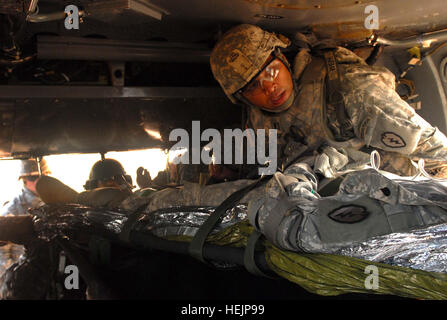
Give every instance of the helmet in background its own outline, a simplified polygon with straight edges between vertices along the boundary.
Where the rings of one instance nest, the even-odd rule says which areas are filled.
[[[21,160],[20,171],[19,179],[20,178],[28,176],[35,176],[40,175],[38,164],[36,159],[30,159],[28,160]],[[51,174],[46,161],[42,158],[40,161],[41,175],[46,175]]]
[[[90,172],[89,178],[86,182],[84,186],[85,190],[90,190],[98,187],[98,182],[101,181],[113,180],[117,182],[118,185],[127,184],[130,188],[132,185],[132,178],[128,175],[126,173],[121,163],[116,160],[112,159],[104,159],[96,162],[93,166]]]

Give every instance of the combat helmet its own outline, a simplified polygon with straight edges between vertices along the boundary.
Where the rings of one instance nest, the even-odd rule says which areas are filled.
[[[89,178],[86,182],[84,186],[85,190],[90,190],[98,187],[98,181],[114,180],[120,185],[124,185],[131,188],[132,184],[132,178],[125,172],[124,168],[120,162],[114,159],[108,159],[98,160],[93,166],[90,171]]]
[[[277,47],[284,48],[290,46],[290,40],[283,36],[268,32],[254,25],[247,24],[243,24],[235,27],[226,32],[218,42],[211,53],[210,60],[211,69],[216,80],[218,81],[225,93],[234,104],[238,101],[234,98],[234,94],[252,80],[259,72],[267,59]]]
[[[46,175],[51,174],[46,161],[43,159],[40,160],[40,173],[39,171],[39,167],[36,159],[30,159],[28,160],[21,160],[20,168],[19,179],[23,177],[29,176]]]

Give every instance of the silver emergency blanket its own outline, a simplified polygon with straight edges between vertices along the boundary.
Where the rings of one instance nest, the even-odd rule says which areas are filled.
[[[424,270],[445,272],[447,235],[445,229],[447,222],[447,188],[438,181],[426,179],[418,181],[406,179],[371,169],[353,172],[347,175],[340,185],[337,193],[328,197],[320,197],[316,191],[316,180],[311,169],[307,165],[297,164],[290,167],[283,173],[276,173],[273,179],[269,182],[265,196],[249,204],[249,218],[252,225],[257,226],[268,239],[282,249],[301,252],[338,254],[350,256],[372,261],[416,268]]]
[[[128,220],[128,212],[122,211],[114,211],[103,208],[93,208],[81,205],[69,204],[67,205],[45,205],[30,211],[34,216],[34,227],[40,239],[50,241],[58,237],[76,238],[76,234],[93,234],[97,236],[112,239],[117,239],[122,231],[126,221]]]
[[[335,254],[353,257],[371,261],[412,268],[426,271],[447,273],[447,224],[440,224],[434,226],[406,233],[395,233],[388,235],[374,238],[367,241],[342,248],[333,252]]]
[[[411,232],[393,233],[386,235],[372,238],[367,241],[356,243],[351,243],[344,247],[325,252],[358,258],[365,260],[429,271],[447,273],[447,224],[439,224],[430,227],[416,230]],[[69,236],[75,232],[88,232],[110,238],[119,235],[129,215],[124,212],[115,212],[108,210],[98,210],[83,206],[65,205],[50,208],[46,206],[35,210],[45,214],[46,218],[39,218],[37,224],[41,226],[40,237],[49,240],[59,236]],[[150,232],[158,237],[179,236],[194,236],[201,225],[215,209],[214,207],[188,207],[184,206],[162,209],[149,213],[143,213],[133,229],[138,232]],[[247,205],[237,205],[227,211],[222,220],[211,233],[217,232],[237,223],[247,219]]]
[[[340,186],[339,191],[334,197],[320,197],[316,191],[317,181],[307,166],[300,165],[291,167],[282,174],[275,175],[267,185],[262,188],[263,192],[253,191],[264,195],[259,205],[254,202],[247,205],[239,203],[227,211],[220,222],[213,231],[214,233],[247,219],[262,231],[269,220],[267,214],[282,214],[278,228],[272,230],[276,238],[272,241],[265,232],[267,239],[287,250],[336,254],[429,271],[447,272],[447,213],[447,188],[439,183],[428,180],[416,181],[397,179],[385,175],[375,170],[366,170],[352,173],[347,176]],[[48,241],[58,236],[74,238],[76,234],[85,232],[110,239],[119,239],[132,212],[128,210],[111,210],[74,205],[61,205],[59,206],[45,206],[35,210],[36,220],[35,225],[40,237]],[[148,232],[158,237],[181,236],[194,236],[199,228],[215,209],[215,206],[177,206],[151,211],[148,204],[139,214],[137,221],[130,227],[133,232]],[[319,219],[319,203],[333,199],[342,200],[342,204],[348,205],[353,201],[367,198],[379,204],[382,224],[391,219],[391,225],[383,229],[377,229],[377,221],[373,216],[378,212],[371,212],[368,224],[340,224],[328,218],[326,213]],[[260,208],[254,222],[250,210]],[[380,234],[372,234],[369,228],[375,228]],[[356,232],[346,233],[352,227],[357,228]],[[284,209],[294,208],[286,213],[280,211]],[[287,202],[285,207],[277,204]],[[225,188],[225,182],[219,186]]]
[[[178,206],[149,212],[142,210],[139,214],[138,219],[132,226],[126,226],[126,223],[129,219],[130,212],[123,210],[110,210],[103,208],[93,208],[81,205],[71,205],[62,205],[44,206],[31,210],[35,218],[34,224],[40,238],[49,241],[57,237],[71,237],[76,238],[75,234],[90,234],[116,240],[124,230],[125,226],[136,232],[149,232],[159,237],[176,236],[194,236],[201,225],[214,211],[216,207],[184,206]],[[236,205],[226,211],[221,220],[216,226],[211,233],[215,233],[230,226],[247,219],[247,207],[243,205]]]
[[[209,217],[214,211],[216,207],[171,207],[173,208],[162,209],[155,211],[140,218],[134,230],[142,231],[146,230],[151,232],[158,237],[179,236],[188,236],[193,237],[199,228]],[[247,206],[240,204],[228,209],[223,216],[221,221],[213,230],[211,234],[215,233],[237,223],[247,219]]]
[[[143,210],[134,214],[138,214],[138,221],[128,224],[131,212],[119,209],[115,211],[102,208],[95,208],[79,205],[58,205],[54,206],[43,206],[32,211],[35,216],[35,228],[40,238],[49,241],[59,237],[64,237],[76,241],[79,235],[91,235],[119,242],[123,241],[120,237],[129,227],[132,232],[149,233],[162,238],[173,236],[194,236],[200,227],[216,209],[215,207],[185,206],[179,206],[153,211]],[[219,222],[211,232],[211,234],[218,232],[237,223],[247,219],[247,207],[243,205],[236,205],[226,211]],[[223,261],[210,261],[215,267],[223,269],[235,267],[237,265]]]

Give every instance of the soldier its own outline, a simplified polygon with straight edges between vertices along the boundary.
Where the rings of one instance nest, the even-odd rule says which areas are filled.
[[[127,175],[121,163],[114,159],[104,159],[96,162],[91,169],[89,177],[84,186],[86,191],[79,194],[78,199],[78,203],[93,206],[101,206],[116,207],[126,198],[132,194],[133,185],[131,176]]]
[[[0,211],[1,216],[11,215],[23,217],[13,217],[22,220],[14,220],[17,221],[25,221],[27,217],[21,215],[28,215],[28,209],[36,208],[43,204],[43,203],[37,193],[36,188],[37,181],[40,177],[51,173],[44,158],[40,162],[40,171],[39,173],[38,162],[34,159],[28,160],[21,160],[20,174],[19,179],[23,181],[23,187],[20,193],[13,199],[5,204]],[[14,266],[25,251],[23,246],[15,243],[9,242],[8,243],[0,242],[0,278],[10,266]],[[0,280],[0,288],[3,281],[4,280]],[[12,229],[15,227],[11,226],[8,228]],[[3,296],[1,292],[0,293],[0,297]],[[4,290],[1,287],[0,291]],[[19,225],[16,221],[15,224]]]
[[[51,299],[70,298],[70,293],[82,298],[83,290],[77,290],[70,292],[56,286],[54,277],[57,266],[54,262],[59,258],[60,249],[56,244],[34,239],[27,242],[26,258],[10,266],[4,274],[0,276],[0,299]],[[54,178],[47,176],[41,177],[34,186],[44,203],[51,204],[76,203],[96,207],[117,208],[121,202],[132,194],[132,179],[125,171],[121,163],[113,159],[104,159],[95,163],[92,167],[89,177],[84,186],[86,191],[79,193]]]
[[[183,163],[176,164],[169,162],[165,170],[159,172],[156,177],[152,179],[147,169],[140,167],[137,170],[137,184],[141,189],[150,188],[157,190],[163,189],[169,187],[176,187],[183,184],[185,181],[197,183],[204,185],[207,181],[209,175],[203,170],[208,168],[203,165],[189,164],[181,164]]]
[[[28,208],[35,208],[43,204],[36,191],[36,185],[37,181],[41,175],[46,175],[50,174],[46,161],[43,158],[40,162],[41,172],[40,174],[37,161],[33,159],[29,160],[21,160],[21,166],[19,180],[23,180],[23,187],[20,193],[13,199],[5,204],[0,211],[0,215],[8,215],[6,214],[19,215],[28,214]]]
[[[148,170],[140,166],[137,170],[137,184],[140,189],[150,188],[159,189],[163,189],[168,186],[174,186],[180,183],[179,175],[178,170],[179,172],[179,166],[172,163],[167,163],[165,170],[159,172],[153,180]]]
[[[104,159],[98,161],[93,165],[89,175],[89,179],[85,183],[84,187],[86,191],[79,193],[72,189],[55,178],[47,177],[42,177],[36,185],[37,191],[44,203],[49,204],[54,204],[75,203],[95,207],[100,207],[117,208],[123,200],[131,195],[134,187],[132,184],[132,179],[125,171],[121,163],[113,159]]]
[[[213,50],[210,59],[212,72],[230,100],[248,107],[248,126],[254,129],[278,129],[278,167],[282,170],[305,153],[337,149],[340,158],[347,156],[350,160],[366,163],[372,150],[376,149],[381,157],[381,169],[401,175],[410,176],[424,169],[416,163],[423,158],[426,172],[438,177],[447,177],[447,139],[444,134],[421,118],[396,92],[394,75],[384,67],[369,66],[364,60],[345,48],[315,43],[300,33],[295,36],[296,44],[299,48],[292,68],[281,50],[290,46],[292,42],[283,36],[271,33],[253,25],[243,24],[233,28],[223,35]],[[328,172],[332,170],[319,170],[315,172]]]
[[[90,172],[89,177],[84,186],[85,189],[88,190],[105,187],[118,188],[116,189],[131,191],[133,189],[131,176],[127,175],[121,163],[116,160],[112,159],[104,159],[96,162],[92,167]]]

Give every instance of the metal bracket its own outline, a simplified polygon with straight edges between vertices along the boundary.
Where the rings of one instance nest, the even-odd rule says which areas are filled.
[[[125,82],[125,63],[123,62],[108,62],[110,73],[110,78],[113,86],[116,86],[123,87]]]

